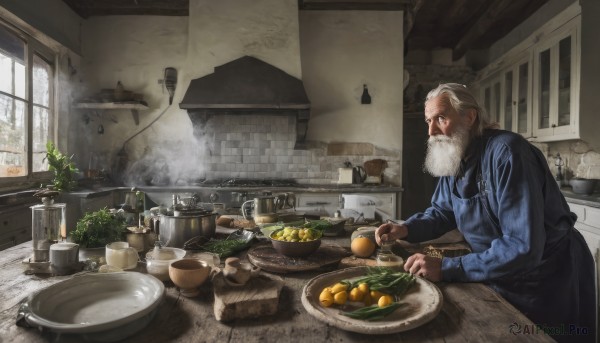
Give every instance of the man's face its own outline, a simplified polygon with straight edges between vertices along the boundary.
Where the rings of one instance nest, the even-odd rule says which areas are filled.
[[[470,120],[468,116],[462,116],[455,110],[454,110],[445,96],[438,96],[427,101],[425,105],[425,120],[429,129],[429,136],[427,153],[424,165],[424,169],[432,175],[437,177],[442,176],[455,176],[458,172],[465,151],[470,141],[469,131],[470,127]]]

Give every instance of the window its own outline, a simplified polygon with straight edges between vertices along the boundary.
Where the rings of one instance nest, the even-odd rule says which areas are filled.
[[[0,181],[4,183],[17,180],[24,181],[32,180],[43,176],[42,172],[47,171],[47,164],[44,160],[46,149],[46,142],[53,140],[54,124],[54,83],[55,78],[54,55],[51,50],[27,35],[0,21]]]

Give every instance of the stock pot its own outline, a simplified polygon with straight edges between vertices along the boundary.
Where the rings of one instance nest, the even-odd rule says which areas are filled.
[[[183,248],[185,242],[194,237],[199,236],[203,236],[210,239],[215,234],[217,213],[205,213],[201,214],[172,216],[161,214],[159,218],[160,222],[159,231],[159,240],[163,245],[168,247]]]

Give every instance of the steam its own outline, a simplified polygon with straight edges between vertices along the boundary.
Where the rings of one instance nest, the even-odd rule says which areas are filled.
[[[129,165],[124,174],[123,181],[127,186],[136,186],[153,185],[157,186],[172,185],[188,185],[197,180],[205,178],[206,170],[206,161],[210,153],[203,139],[193,138],[186,140],[181,139],[161,142],[150,146],[146,146],[141,158],[134,162],[130,160]]]

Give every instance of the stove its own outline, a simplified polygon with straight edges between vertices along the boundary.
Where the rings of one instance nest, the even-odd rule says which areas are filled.
[[[246,187],[300,187],[296,180],[290,179],[243,179],[231,178],[229,179],[218,179],[204,180],[193,183],[196,186],[225,188]]]

